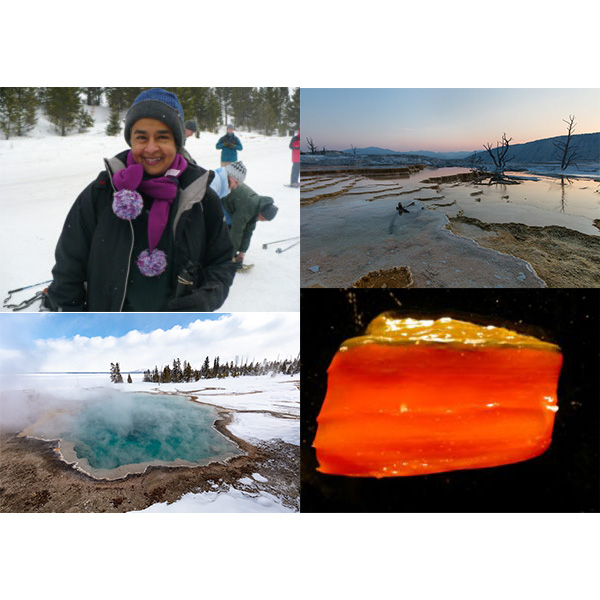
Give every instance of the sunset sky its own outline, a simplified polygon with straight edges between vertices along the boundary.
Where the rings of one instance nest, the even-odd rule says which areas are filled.
[[[600,131],[600,89],[570,89],[414,88],[395,89],[373,88],[342,89],[338,88],[302,88],[301,93],[301,134],[303,150],[307,150],[306,139],[311,137],[318,148],[325,146],[328,150],[342,150],[357,147],[375,146],[396,151],[428,150],[437,152],[482,150],[484,142],[496,143],[505,131],[515,144],[566,134],[566,126],[563,120],[575,114],[576,126],[575,133],[590,133]]]

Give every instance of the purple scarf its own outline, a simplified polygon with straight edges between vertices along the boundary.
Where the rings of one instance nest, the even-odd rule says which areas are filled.
[[[162,251],[156,249],[168,222],[170,207],[176,197],[178,188],[178,177],[184,172],[188,165],[187,161],[178,153],[164,176],[143,180],[144,170],[142,166],[134,161],[131,150],[127,157],[127,168],[121,170],[114,174],[113,181],[117,191],[114,195],[113,210],[118,217],[128,220],[134,219],[141,214],[143,207],[143,201],[139,192],[143,193],[153,199],[148,220],[148,250],[143,251],[138,258],[137,265],[145,276],[158,276],[166,269],[166,257]]]

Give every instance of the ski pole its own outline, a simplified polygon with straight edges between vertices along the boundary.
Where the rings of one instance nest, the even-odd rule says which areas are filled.
[[[15,312],[20,311],[32,305],[38,300],[43,300],[44,293],[43,291],[39,291],[32,297],[23,301],[19,304],[4,304],[4,307],[11,309]]]
[[[16,289],[8,291],[8,295],[4,302],[5,307],[6,307],[6,303],[10,300],[13,293],[15,293],[36,287],[42,285],[49,284],[47,283],[52,283],[53,280],[50,280],[42,282],[26,286]]]
[[[296,239],[297,239],[301,236],[295,236],[295,237],[279,240],[263,244],[263,249],[267,249],[268,246],[271,245]]]
[[[282,248],[278,248],[276,251],[276,253],[280,254],[300,244],[300,241],[298,241],[293,244],[283,249]]]

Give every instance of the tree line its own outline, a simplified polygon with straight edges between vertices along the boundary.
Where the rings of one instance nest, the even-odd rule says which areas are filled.
[[[143,376],[143,382],[162,383],[183,383],[197,381],[201,379],[208,379],[247,376],[262,376],[271,374],[296,375],[300,373],[300,355],[294,359],[289,359],[269,361],[265,359],[257,362],[238,364],[239,360],[221,363],[220,357],[214,357],[212,364],[208,355],[200,368],[195,368],[185,359],[182,364],[179,358],[174,359],[171,365],[167,365],[159,369],[157,365],[152,369],[145,370]],[[111,383],[123,383],[123,377],[120,371],[119,363],[111,363],[110,376]],[[130,373],[127,378],[128,383],[132,383]]]
[[[110,109],[106,133],[115,136],[121,134],[125,113],[140,92],[150,88],[138,87],[65,87],[51,88],[20,87],[14,88],[0,88],[0,128],[7,139],[17,136],[24,136],[36,126],[39,110],[43,111],[58,133],[63,136],[76,131],[81,133],[93,126],[92,107],[104,105]],[[236,128],[257,131],[266,135],[288,135],[290,130],[299,126],[300,116],[300,89],[283,87],[236,88],[232,87],[192,88],[164,88],[176,93],[183,107],[186,120],[193,119],[198,123],[198,131],[217,131],[220,125],[233,121]]]

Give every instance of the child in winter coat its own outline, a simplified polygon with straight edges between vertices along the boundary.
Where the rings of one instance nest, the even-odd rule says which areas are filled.
[[[271,197],[261,196],[244,183],[239,183],[223,201],[225,209],[231,216],[230,236],[233,243],[235,252],[234,261],[238,268],[242,268],[243,264],[257,221],[272,221],[277,214],[278,208]]]
[[[221,200],[222,200],[241,183],[246,179],[247,170],[243,162],[237,161],[226,166],[215,169],[215,177],[211,183],[211,187],[217,194]],[[228,226],[231,227],[232,221],[231,216],[225,208],[224,204],[222,204],[223,211],[225,216],[225,220]]]
[[[106,170],[80,194],[68,215],[56,249],[56,263],[52,271],[54,280],[48,291],[45,307],[58,311],[151,311],[215,311],[225,302],[236,271],[230,260],[233,252],[219,199],[209,185],[215,174],[185,160],[181,152],[185,141],[183,111],[176,94],[156,88],[140,93],[126,115],[124,135],[131,149],[105,161]]]
[[[227,133],[219,139],[216,145],[216,149],[221,149],[221,167],[224,167],[232,163],[237,161],[237,152],[243,150],[242,144],[238,137],[234,133],[234,126],[231,124],[227,124]]]

